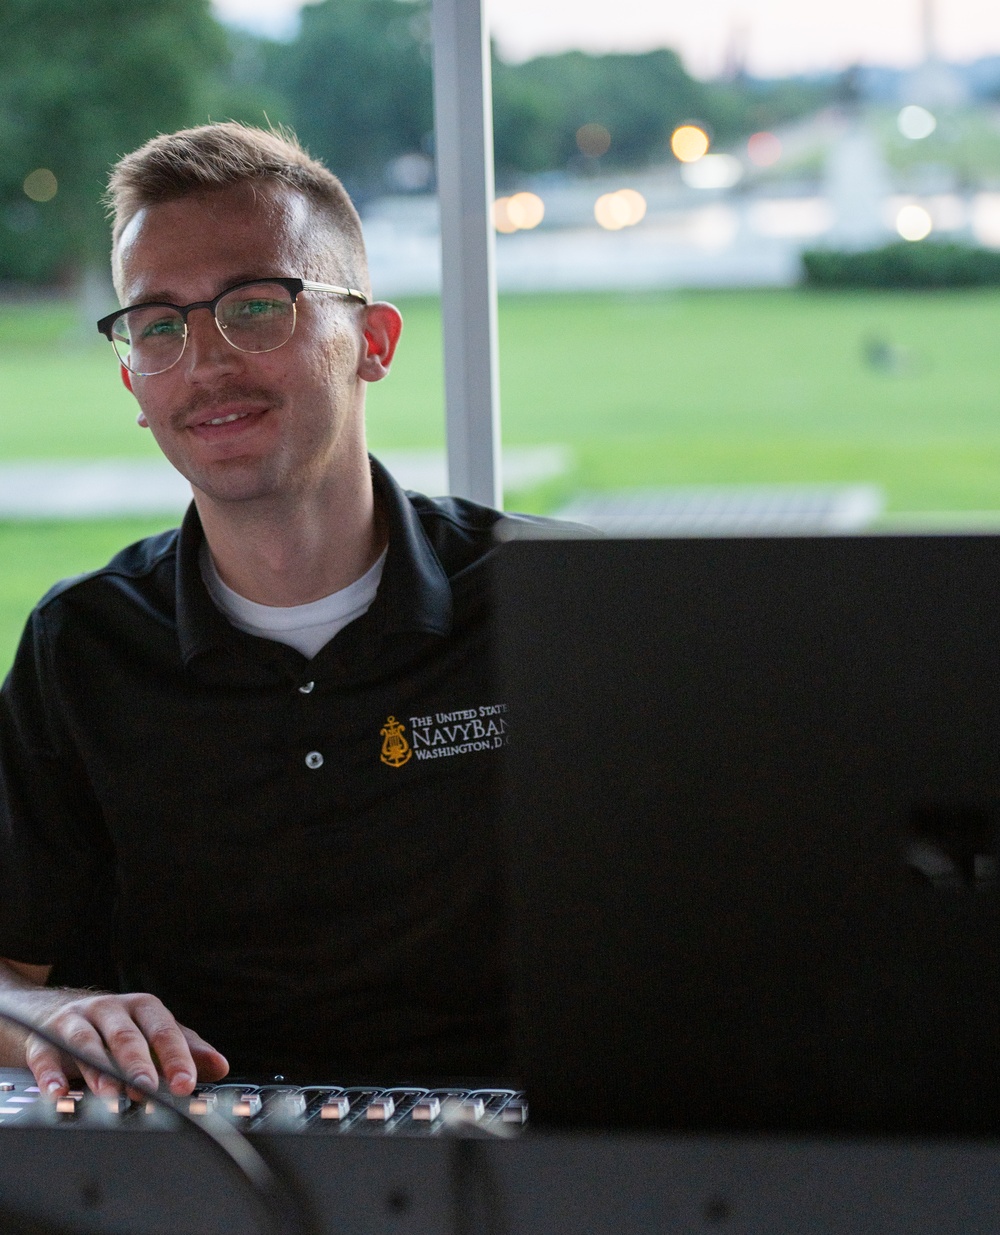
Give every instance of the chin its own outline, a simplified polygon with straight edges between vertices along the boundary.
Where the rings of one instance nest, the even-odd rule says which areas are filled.
[[[186,476],[194,488],[214,503],[239,503],[272,498],[286,490],[277,477],[266,474],[261,468],[235,465],[227,467],[214,467],[209,471],[193,470]]]

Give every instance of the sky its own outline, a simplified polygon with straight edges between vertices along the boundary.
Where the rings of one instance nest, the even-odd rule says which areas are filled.
[[[912,65],[922,59],[922,6],[932,4],[938,52],[946,59],[961,61],[1000,52],[1000,2],[996,0],[696,0],[631,0],[614,6],[606,0],[488,0],[491,29],[503,56],[514,61],[577,47],[592,52],[616,50],[637,51],[666,46],[678,49],[690,71],[704,78],[719,73],[738,48],[751,72],[765,77],[840,68],[852,63]],[[224,19],[280,38],[291,35],[302,0],[214,0],[215,11]]]

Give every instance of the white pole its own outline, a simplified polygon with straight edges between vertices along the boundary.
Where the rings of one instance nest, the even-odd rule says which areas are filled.
[[[442,243],[442,307],[449,492],[500,508],[502,501],[496,300],[492,208],[494,193],[490,52],[484,0],[433,0],[432,14],[436,160]]]

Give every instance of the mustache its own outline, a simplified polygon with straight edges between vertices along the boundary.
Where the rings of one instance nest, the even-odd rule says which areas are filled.
[[[200,391],[187,401],[184,406],[175,413],[173,419],[178,428],[191,423],[194,419],[221,408],[228,404],[243,402],[263,404],[276,408],[283,406],[285,398],[277,391],[261,386],[237,384],[227,384],[208,390]]]

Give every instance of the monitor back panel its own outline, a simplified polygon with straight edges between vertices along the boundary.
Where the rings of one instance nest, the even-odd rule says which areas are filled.
[[[504,814],[510,860],[519,1051],[536,1125],[686,1130],[991,1135],[1000,1130],[1000,924],[996,877],[1000,782],[1000,542],[983,537],[526,542],[504,547],[497,588],[498,667],[508,697],[511,737]]]

